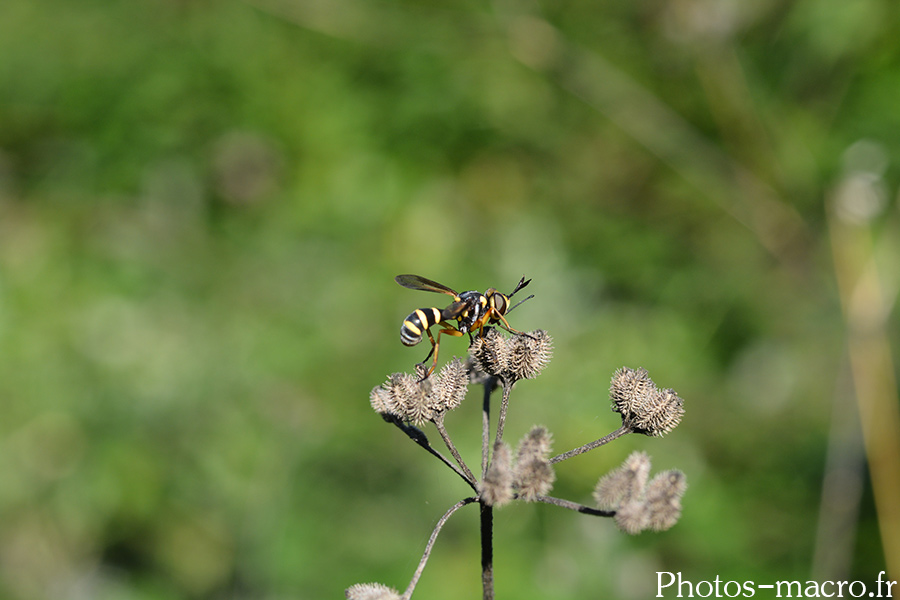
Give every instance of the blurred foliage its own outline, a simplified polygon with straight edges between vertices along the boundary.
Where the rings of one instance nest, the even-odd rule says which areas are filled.
[[[0,6],[0,592],[4,598],[327,598],[362,580],[405,588],[435,519],[468,490],[449,472],[370,411],[367,393],[393,371],[409,370],[428,350],[400,346],[401,318],[437,298],[396,287],[391,276],[411,271],[461,289],[510,288],[525,273],[537,297],[513,314],[513,327],[547,329],[555,337],[556,357],[542,376],[515,389],[507,430],[514,441],[536,422],[549,427],[560,452],[599,437],[619,425],[606,400],[609,377],[621,365],[646,367],[655,381],[686,398],[686,422],[664,440],[628,438],[560,466],[555,495],[588,502],[595,479],[637,448],[654,457],[654,470],[681,468],[689,479],[683,520],[669,532],[628,539],[609,523],[545,506],[512,506],[497,513],[496,578],[500,598],[648,598],[658,570],[681,571],[692,580],[806,580],[815,574],[871,581],[885,564],[874,505],[866,483],[851,501],[850,535],[831,540],[819,514],[827,454],[836,453],[857,477],[865,476],[826,225],[826,200],[849,171],[868,174],[873,236],[895,236],[900,165],[900,5],[890,0],[547,2],[360,2],[355,0],[147,1],[6,0]],[[442,532],[416,598],[479,597],[477,510],[464,508]],[[477,465],[479,405],[476,392],[446,424]],[[466,351],[462,340],[442,344],[442,360]],[[823,560],[823,546],[843,560]],[[889,339],[900,342],[894,318]]]

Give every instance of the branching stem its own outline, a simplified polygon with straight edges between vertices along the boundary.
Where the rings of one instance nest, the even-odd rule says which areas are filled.
[[[596,509],[591,507],[566,500],[547,496],[536,496],[535,501],[541,502],[554,505],[581,513],[595,516],[610,517],[615,515],[617,511],[609,511]]]
[[[484,384],[483,408],[482,413],[482,461],[481,468],[482,478],[486,474],[490,458],[489,452],[490,448],[490,398],[496,386],[494,378],[489,378]]]
[[[623,424],[620,428],[599,439],[564,453],[558,455],[550,459],[550,463],[554,464],[597,448],[610,442],[624,435],[633,432],[631,427]]]
[[[426,546],[424,553],[409,585],[402,596],[402,600],[408,600],[411,596],[424,569],[438,535],[445,524],[452,514],[462,507],[477,501],[477,497],[468,497],[454,505],[440,518],[435,527]]]
[[[476,484],[475,477],[461,456],[451,439],[444,425],[443,418],[443,413],[433,420],[435,426],[450,452],[465,475],[468,483],[474,488]]]
[[[492,507],[481,501],[480,524],[482,554],[481,558],[482,574],[483,600],[494,600],[493,569],[493,518]],[[482,478],[486,475],[490,457],[490,400],[492,393],[496,386],[496,380],[492,378],[484,382],[484,391],[482,417]]]
[[[505,383],[503,387],[503,392],[497,427],[497,434],[495,438],[495,443],[499,443],[502,439],[505,423],[509,400],[509,395],[513,384],[511,383]]]
[[[477,485],[471,478],[471,472],[468,476],[461,468],[452,462],[431,446],[425,433],[416,427],[407,424],[392,416],[386,416],[385,419],[394,424],[406,434],[411,439],[456,472],[473,490],[477,491]]]

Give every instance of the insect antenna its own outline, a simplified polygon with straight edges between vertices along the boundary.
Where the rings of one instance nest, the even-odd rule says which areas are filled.
[[[533,294],[521,300],[514,305],[507,311],[506,312],[507,315],[513,311],[511,310],[513,310],[528,300],[535,298]]]
[[[515,288],[508,296],[510,299],[514,295],[519,291],[528,285],[531,281],[531,279],[525,280],[525,277],[523,276],[518,283]]]

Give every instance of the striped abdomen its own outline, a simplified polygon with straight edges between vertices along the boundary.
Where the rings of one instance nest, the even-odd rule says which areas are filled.
[[[419,343],[422,339],[423,335],[427,329],[441,321],[441,310],[433,308],[423,308],[417,309],[408,316],[403,322],[400,333],[402,343],[407,346],[413,346]]]

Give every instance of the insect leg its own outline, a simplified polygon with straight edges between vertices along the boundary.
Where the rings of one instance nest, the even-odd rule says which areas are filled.
[[[536,339],[534,337],[524,332],[515,329],[510,326],[504,316],[495,309],[493,307],[489,313],[493,319],[498,319],[503,323],[500,326],[509,332],[514,334],[523,335],[532,339]]]
[[[432,365],[423,378],[423,380],[431,375],[435,369],[437,364],[440,338],[443,333],[456,337],[460,337],[464,334],[449,324],[442,322],[440,324],[444,327],[438,331],[437,340],[433,340],[429,331],[429,337],[433,345],[432,350],[422,363],[424,363],[433,353],[434,357]]]

